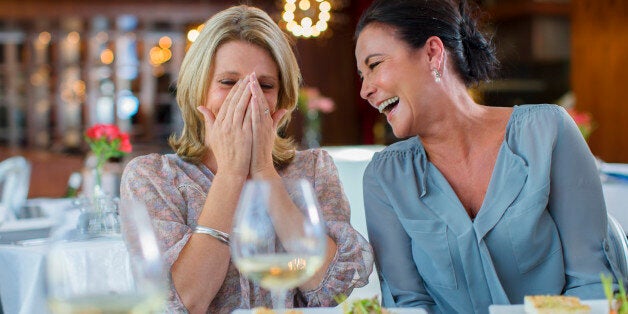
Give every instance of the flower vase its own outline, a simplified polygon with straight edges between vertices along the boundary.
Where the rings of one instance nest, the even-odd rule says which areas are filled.
[[[305,115],[303,138],[302,142],[306,148],[315,148],[320,147],[321,135],[321,129],[320,116],[318,111],[314,110],[308,110]]]
[[[96,166],[93,170],[93,190],[91,195],[85,195],[81,198],[77,200],[80,213],[78,223],[78,229],[80,233],[89,236],[114,235],[119,235],[121,231],[118,210],[119,198],[108,194],[103,190],[101,181],[102,175],[102,169]]]

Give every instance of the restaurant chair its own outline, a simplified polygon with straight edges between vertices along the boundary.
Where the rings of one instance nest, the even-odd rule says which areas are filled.
[[[609,245],[607,254],[610,254],[611,265],[616,277],[621,278],[625,284],[628,283],[628,239],[622,227],[616,219],[609,213],[608,216],[608,235]]]
[[[23,156],[14,156],[0,162],[0,207],[5,208],[6,212],[0,217],[0,221],[7,220],[13,220],[22,207],[25,205],[28,194],[30,182],[31,167],[30,163]]]

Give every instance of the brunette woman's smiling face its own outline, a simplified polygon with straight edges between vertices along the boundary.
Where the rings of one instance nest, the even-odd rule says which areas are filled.
[[[388,122],[391,126],[395,135],[400,138],[416,135],[418,123],[422,113],[429,109],[429,100],[432,93],[429,88],[434,85],[434,80],[430,73],[430,64],[424,48],[413,48],[403,41],[399,39],[393,27],[378,23],[372,23],[365,27],[358,36],[355,53],[358,71],[363,80],[360,95],[374,107],[386,115]]]

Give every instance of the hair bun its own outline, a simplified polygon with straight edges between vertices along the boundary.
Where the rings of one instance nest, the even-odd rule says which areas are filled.
[[[460,38],[464,52],[464,56],[467,62],[468,70],[467,75],[475,81],[479,81],[488,79],[494,76],[499,64],[495,54],[495,49],[491,42],[479,31],[476,20],[472,17],[472,13],[465,0],[459,2],[460,21],[459,26]]]

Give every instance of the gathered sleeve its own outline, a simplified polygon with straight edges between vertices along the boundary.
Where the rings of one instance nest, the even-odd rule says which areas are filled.
[[[176,172],[173,168],[172,162],[164,156],[153,154],[134,158],[126,166],[121,179],[120,195],[122,204],[131,201],[138,201],[144,203],[152,220],[153,226],[163,258],[169,274],[170,269],[191,235],[191,228],[186,224],[187,212],[187,206],[184,197],[177,187],[175,180]],[[178,295],[171,281],[170,286],[169,310],[176,312],[186,312],[185,308]]]
[[[373,266],[373,254],[369,243],[350,224],[350,208],[348,200],[344,194],[335,164],[327,152],[323,150],[316,150],[318,155],[315,162],[313,178],[313,186],[319,202],[321,212],[326,222],[327,233],[337,245],[337,250],[333,259],[329,266],[322,282],[316,289],[308,291],[302,291],[307,306],[333,306],[337,303],[334,298],[342,294],[349,295],[354,288],[366,285]]]
[[[563,249],[566,277],[565,294],[577,296],[585,299],[598,298],[604,298],[603,290],[600,280],[600,272],[611,273],[605,253],[605,240],[607,232],[607,216],[601,183],[594,158],[577,127],[565,110],[561,108],[559,116],[558,134],[552,155],[549,212],[554,220],[561,239]]]

